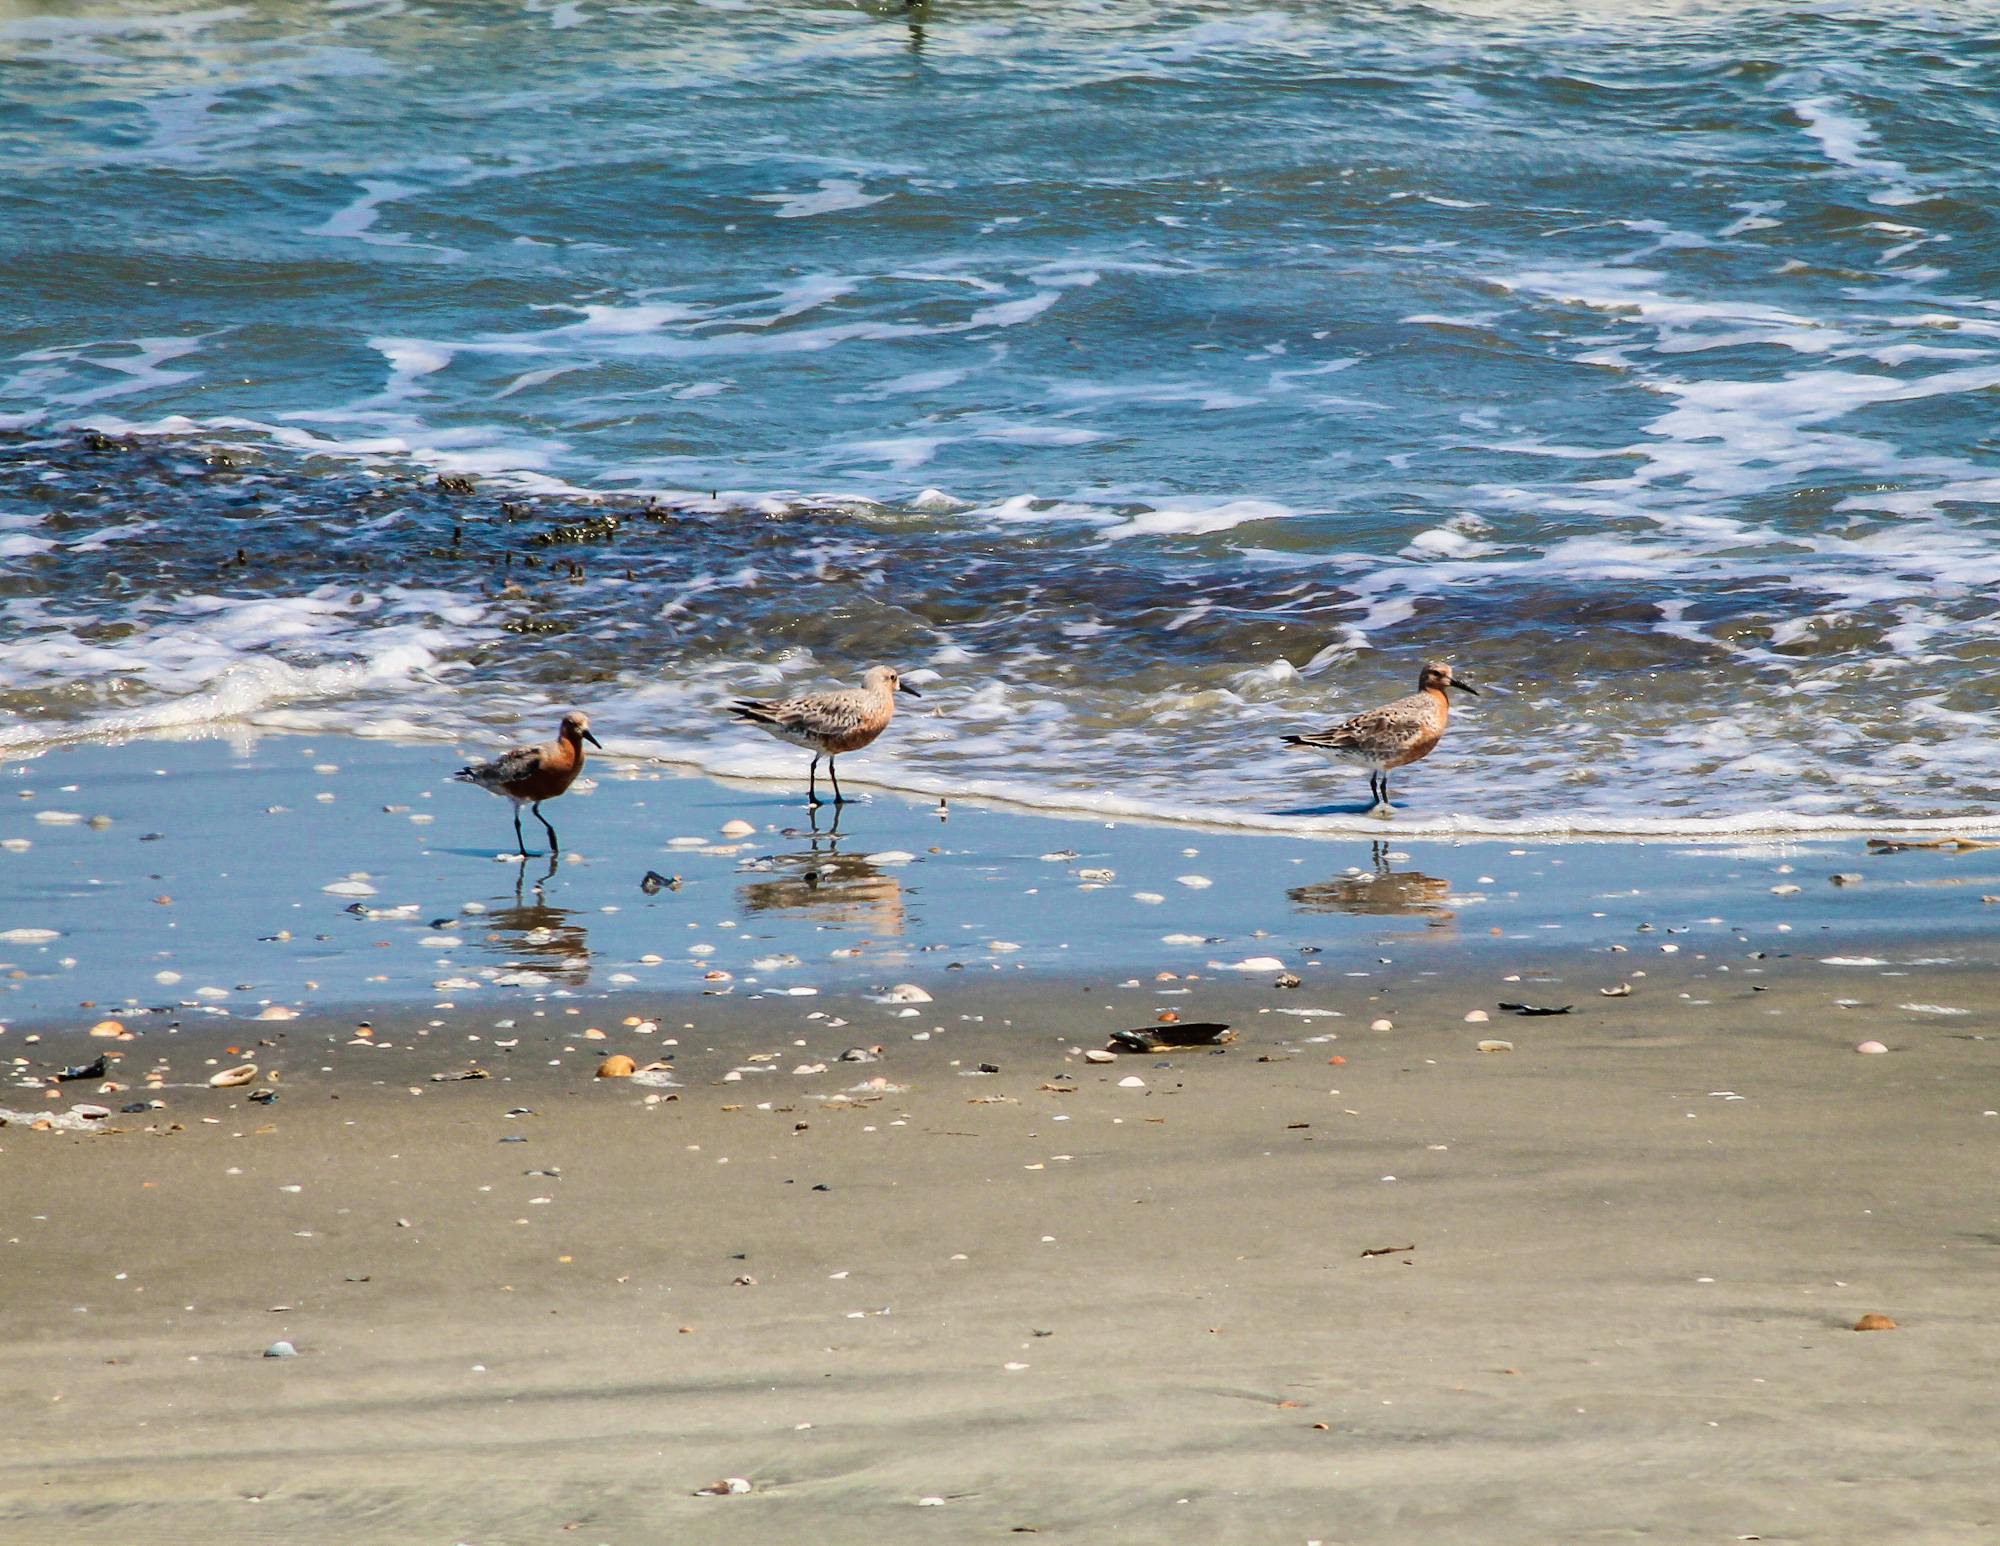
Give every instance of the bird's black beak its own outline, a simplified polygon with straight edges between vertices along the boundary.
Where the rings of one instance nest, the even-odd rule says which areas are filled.
[[[915,688],[906,683],[899,682],[898,691],[911,696],[920,698],[922,694],[918,692]]]
[[[1479,696],[1478,690],[1464,681],[1454,679],[1450,685],[1457,689],[1475,696]]]
[[[602,749],[601,743],[595,735],[588,729],[583,729],[581,733],[582,738],[587,741],[592,745]]]

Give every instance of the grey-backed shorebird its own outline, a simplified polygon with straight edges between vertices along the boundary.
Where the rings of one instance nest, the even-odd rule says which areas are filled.
[[[816,776],[819,758],[827,758],[836,804],[844,803],[833,761],[839,755],[860,750],[875,741],[892,720],[898,691],[920,698],[918,691],[902,682],[898,670],[887,666],[874,666],[865,673],[862,688],[796,696],[785,700],[737,700],[728,711],[779,739],[814,753],[809,775],[809,804],[817,807]]]

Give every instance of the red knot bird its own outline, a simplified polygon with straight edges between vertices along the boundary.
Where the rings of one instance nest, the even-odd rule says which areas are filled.
[[[602,749],[584,713],[572,710],[562,718],[557,738],[551,742],[515,748],[494,759],[464,767],[452,776],[512,800],[514,827],[520,851],[526,853],[520,820],[520,806],[529,805],[549,834],[552,855],[560,853],[558,834],[541,811],[541,803],[566,793],[579,774],[585,761],[584,740]]]
[[[1455,678],[1450,664],[1434,661],[1422,665],[1418,692],[1354,716],[1321,732],[1284,736],[1285,743],[1324,753],[1329,758],[1368,767],[1376,813],[1389,812],[1389,775],[1392,770],[1420,760],[1434,749],[1445,731],[1450,713],[1449,688],[1478,695],[1475,688]]]
[[[783,700],[738,700],[728,710],[742,720],[758,726],[777,738],[814,753],[809,775],[809,806],[820,805],[816,792],[817,764],[823,755],[828,761],[836,805],[844,803],[833,761],[839,755],[860,750],[875,741],[892,720],[896,692],[921,697],[915,689],[902,682],[897,669],[877,665],[866,671],[862,688],[798,696]]]

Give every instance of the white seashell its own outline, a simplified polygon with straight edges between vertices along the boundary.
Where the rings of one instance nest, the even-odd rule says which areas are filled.
[[[270,1005],[263,1009],[255,1018],[262,1021],[288,1021],[298,1018],[297,1011],[282,1005]]]
[[[906,983],[894,986],[878,998],[877,1002],[901,1004],[928,1003],[933,1001],[932,996],[921,987]]]
[[[1120,1088],[1136,1089],[1145,1087],[1145,1081],[1137,1075],[1129,1075],[1118,1081]]]
[[[1859,1043],[1855,1049],[1857,1053],[1866,1054],[1885,1054],[1889,1049],[1882,1042],[1870,1040]]]
[[[1514,1045],[1511,1041],[1501,1040],[1481,1040],[1476,1045],[1476,1050],[1482,1053],[1499,1053],[1510,1052],[1514,1051]]]
[[[741,819],[732,819],[719,828],[722,836],[734,838],[753,836],[757,830],[754,825]]]
[[[1112,1064],[1118,1060],[1118,1054],[1107,1049],[1088,1049],[1083,1054],[1084,1059],[1089,1063],[1098,1064]]]
[[[254,1081],[259,1073],[256,1065],[247,1063],[223,1070],[211,1076],[208,1082],[211,1087],[220,1088],[232,1088],[246,1085]]]
[[[1487,1023],[1490,1018],[1486,1011],[1475,1009],[1467,1013],[1464,1017],[1465,1023]]]
[[[355,879],[348,879],[330,883],[322,887],[323,892],[335,895],[358,897],[371,896],[377,894],[376,888],[364,881]]]
[[[1369,1029],[1373,1031],[1384,1032],[1393,1030],[1394,1026],[1391,1020],[1384,1018],[1379,1018],[1371,1022]]]
[[[0,942],[29,944],[45,942],[59,937],[59,931],[46,928],[22,927],[0,932]]]

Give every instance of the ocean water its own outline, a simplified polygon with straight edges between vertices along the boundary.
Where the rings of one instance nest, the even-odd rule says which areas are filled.
[[[1437,755],[1399,777],[1400,829],[1443,833],[1840,831],[1984,823],[2000,795],[2000,445],[2000,8],[1989,4],[1226,4],[1211,0],[431,4],[0,4],[0,752],[221,720],[488,744],[584,705],[611,749],[735,774],[802,775],[801,758],[717,712],[727,697],[844,679],[889,659],[925,691],[846,782],[1307,832],[1364,828],[1365,777],[1283,749],[1278,738],[1410,689],[1423,658],[1447,655],[1478,686]]]

